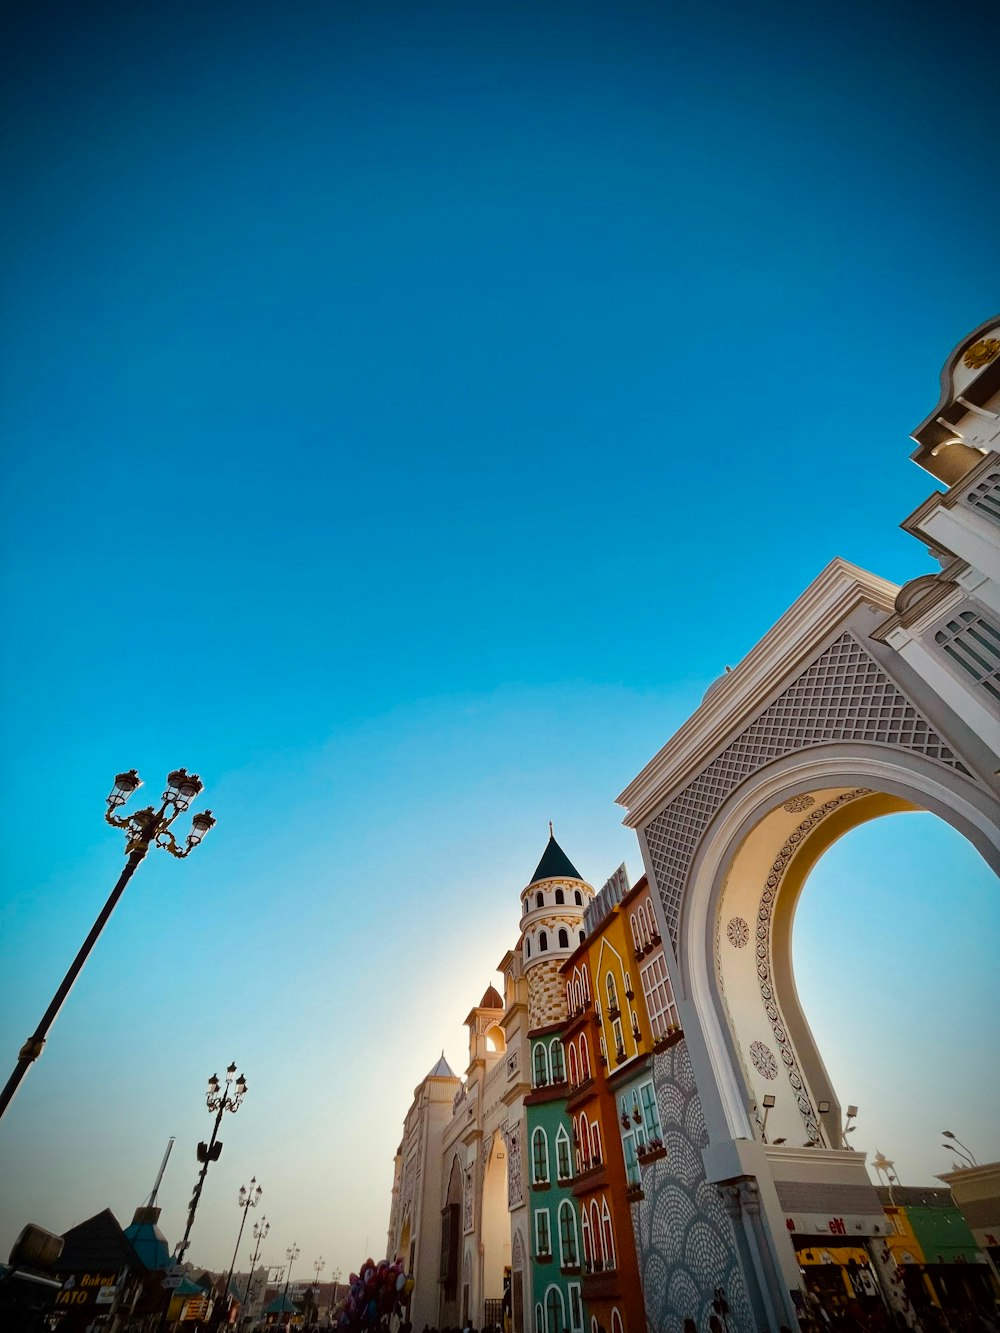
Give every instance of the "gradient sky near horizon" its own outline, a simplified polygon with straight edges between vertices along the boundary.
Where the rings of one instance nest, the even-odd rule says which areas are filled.
[[[939,369],[953,344],[998,308],[995,60],[990,41],[964,41],[959,68],[942,60],[940,21],[907,6],[236,4],[9,5],[3,11],[0,432],[4,448],[0,972],[0,1049],[12,1064],[120,869],[122,841],[101,819],[113,773],[136,765],[152,798],[176,764],[201,772],[219,827],[186,864],[152,854],[128,890],[0,1129],[0,1258],[29,1219],[59,1232],[109,1205],[124,1225],[151,1188],[168,1136],[178,1138],[160,1193],[166,1238],[178,1241],[210,1119],[201,1098],[208,1075],[235,1059],[251,1087],[208,1176],[189,1257],[220,1269],[233,1256],[239,1185],[257,1176],[271,1228],[264,1261],[301,1246],[293,1281],[323,1256],[327,1279],[384,1250],[393,1154],[413,1089],[440,1054],[465,1068],[464,1018],[517,938],[518,898],[554,820],[558,841],[595,886],[639,851],[613,799],[689,714],[712,679],[746,652],[835,554],[899,582],[929,570],[926,553],[897,526],[935,487],[910,461],[908,433],[936,404]],[[996,880],[968,844],[928,815],[901,815],[854,832],[816,869],[796,923],[797,978],[841,1099],[862,1106],[854,1146],[894,1156],[904,1182],[927,1184],[950,1164],[939,1131],[950,1127],[984,1160],[1000,1157]]]

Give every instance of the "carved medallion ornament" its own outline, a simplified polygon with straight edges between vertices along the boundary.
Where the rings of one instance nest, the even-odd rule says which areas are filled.
[[[783,804],[783,809],[789,813],[801,813],[815,804],[815,798],[808,795],[802,795],[791,798]]]
[[[759,1040],[754,1040],[750,1046],[750,1058],[758,1072],[767,1080],[772,1080],[776,1078],[778,1071],[778,1066],[775,1056],[768,1046]]]
[[[743,917],[735,916],[729,922],[727,926],[727,938],[733,947],[739,949],[745,947],[749,940],[750,932],[748,924]]]
[[[978,341],[965,352],[963,359],[964,365],[971,369],[979,369],[993,361],[1000,353],[1000,340],[993,338],[986,338]]]

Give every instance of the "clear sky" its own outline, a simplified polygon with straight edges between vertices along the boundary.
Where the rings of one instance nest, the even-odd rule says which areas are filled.
[[[384,1249],[393,1156],[412,1089],[441,1053],[465,1068],[464,1018],[516,937],[519,895],[554,820],[560,843],[594,885],[639,853],[613,798],[695,707],[711,680],[742,656],[835,554],[899,581],[929,570],[926,554],[896,526],[935,487],[908,459],[908,433],[936,403],[939,368],[954,343],[998,307],[995,49],[963,28],[960,55],[944,56],[947,20],[908,6],[220,4],[10,5],[4,9],[0,313],[3,510],[0,1048],[11,1065],[120,870],[122,842],[101,820],[113,773],[136,765],[154,797],[171,766],[200,771],[219,826],[187,864],[151,854],[128,891],[0,1129],[0,1256],[28,1219],[59,1231],[110,1205],[124,1225],[151,1187],[168,1135],[178,1138],[160,1195],[168,1241],[178,1240],[210,1118],[201,1099],[208,1075],[235,1059],[251,1087],[204,1189],[190,1257],[217,1268],[229,1263],[238,1228],[237,1189],[256,1174],[271,1227],[265,1261],[299,1242],[301,1277],[322,1254],[327,1278]],[[951,1127],[983,1160],[1000,1155],[995,1045],[997,893],[973,849],[928,816],[908,815],[857,831],[823,859],[804,898],[795,939],[800,986],[841,1096],[862,1106],[855,1145],[895,1157],[905,1182],[928,1182],[949,1164],[938,1130]]]

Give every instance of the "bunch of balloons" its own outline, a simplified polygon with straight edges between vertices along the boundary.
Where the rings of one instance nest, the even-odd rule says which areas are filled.
[[[360,1272],[349,1274],[350,1289],[337,1318],[337,1328],[352,1333],[373,1329],[391,1316],[402,1313],[404,1299],[413,1290],[414,1280],[405,1273],[403,1260],[399,1259],[391,1263],[383,1259],[377,1264],[369,1257],[361,1267]]]

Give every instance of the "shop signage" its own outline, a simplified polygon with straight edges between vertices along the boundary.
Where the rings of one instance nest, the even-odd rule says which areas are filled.
[[[117,1274],[111,1273],[87,1273],[74,1275],[67,1279],[55,1299],[56,1306],[76,1307],[99,1304],[112,1304],[115,1296]]]
[[[836,1237],[881,1236],[887,1235],[892,1229],[884,1215],[880,1217],[874,1216],[837,1215],[833,1216],[798,1214],[785,1217],[787,1231],[801,1235],[828,1235]]]

